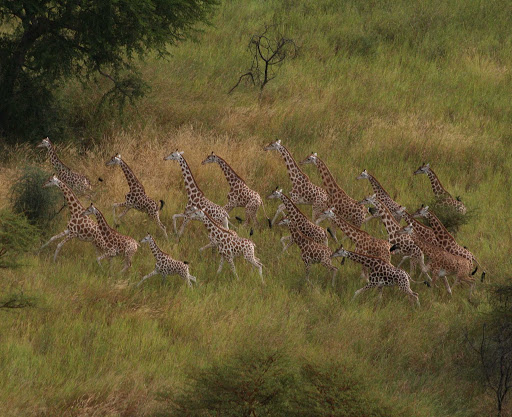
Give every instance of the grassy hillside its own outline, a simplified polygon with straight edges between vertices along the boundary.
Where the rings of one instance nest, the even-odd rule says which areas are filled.
[[[124,218],[119,230],[140,240],[149,229],[160,246],[177,259],[188,260],[199,285],[190,291],[177,276],[162,284],[157,276],[138,289],[134,285],[155,266],[148,247],[140,247],[130,271],[121,277],[121,260],[113,260],[112,270],[96,266],[93,246],[80,242],[67,242],[55,264],[52,260],[55,244],[40,254],[27,254],[19,268],[1,270],[0,293],[3,299],[22,293],[33,300],[34,307],[0,311],[0,414],[7,416],[115,416],[150,415],[171,410],[174,398],[194,380],[197,370],[230,363],[243,352],[281,352],[292,371],[306,363],[340,369],[350,382],[361,387],[353,397],[379,408],[382,414],[349,411],[335,415],[444,416],[481,416],[494,414],[494,399],[468,369],[477,365],[464,340],[464,332],[487,308],[485,286],[509,280],[511,272],[512,216],[508,215],[512,174],[511,52],[512,5],[505,1],[344,1],[224,1],[197,43],[186,43],[173,50],[172,60],[141,63],[141,70],[152,84],[152,92],[120,118],[115,109],[95,108],[105,86],[83,88],[70,82],[59,94],[69,111],[69,138],[57,147],[62,159],[79,172],[105,179],[94,202],[112,222],[111,204],[122,201],[128,189],[120,168],[106,168],[104,162],[119,151],[145,185],[148,195],[166,202],[161,218],[171,231],[172,215],[182,211],[187,201],[178,164],[162,159],[177,148],[183,151],[201,188],[211,200],[224,205],[228,188],[219,167],[199,164],[213,150],[225,159],[264,197],[278,185],[288,192],[291,188],[282,159],[274,152],[263,152],[263,146],[278,137],[300,161],[313,150],[326,162],[341,186],[356,199],[371,193],[369,182],[354,179],[364,168],[374,175],[395,199],[412,211],[433,199],[427,177],[411,175],[424,160],[429,162],[452,195],[459,195],[473,215],[456,236],[486,266],[488,282],[478,285],[471,303],[467,299],[467,290],[456,286],[451,300],[443,289],[412,285],[420,293],[421,308],[414,310],[396,289],[385,289],[383,302],[374,312],[377,296],[372,291],[352,303],[353,291],[363,286],[358,265],[348,261],[341,267],[335,288],[329,286],[326,271],[314,266],[312,287],[303,282],[304,269],[296,246],[281,256],[279,239],[286,230],[261,228],[253,236],[268,285],[262,287],[257,273],[242,260],[235,261],[241,278],[236,282],[227,268],[217,277],[218,254],[199,253],[198,248],[208,243],[203,225],[193,221],[182,239],[165,241],[156,226],[142,214],[132,211]],[[267,23],[277,23],[284,34],[300,44],[300,56],[284,65],[259,98],[257,89],[242,85],[229,96],[227,92],[251,63],[246,48],[249,38]],[[8,206],[9,188],[25,163],[37,164],[52,172],[44,153],[28,145],[6,150],[0,166],[0,207]],[[66,227],[67,210],[62,211],[50,230],[41,231],[41,243]],[[377,236],[385,236],[383,227],[375,220],[364,228]],[[317,184],[321,181],[312,166],[303,169]],[[278,207],[274,200],[264,201],[269,215]]]

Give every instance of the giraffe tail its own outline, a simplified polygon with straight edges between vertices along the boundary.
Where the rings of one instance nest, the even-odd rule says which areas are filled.
[[[183,261],[184,264],[187,265],[190,263],[187,261]]]
[[[161,211],[163,208],[165,204],[166,203],[162,200],[158,200],[160,201],[160,206],[159,210]]]
[[[471,275],[475,275],[476,271],[477,273],[478,267],[477,265],[474,270],[475,271],[472,271]]]
[[[263,211],[268,223],[270,229],[271,227],[272,229],[272,222],[270,218],[268,216],[266,212],[265,207],[263,200],[261,200],[261,203]]]

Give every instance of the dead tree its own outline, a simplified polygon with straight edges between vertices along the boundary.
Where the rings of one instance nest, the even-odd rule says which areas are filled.
[[[512,388],[512,286],[502,286],[491,292],[492,299],[491,304],[493,308],[481,328],[481,332],[478,343],[471,343],[468,333],[466,333],[466,338],[479,359],[484,385],[493,392],[496,400],[497,412],[498,417],[502,417],[503,406],[508,395]]]
[[[275,78],[279,69],[285,60],[295,58],[298,52],[298,48],[294,40],[285,37],[281,34],[276,25],[265,25],[264,33],[253,35],[249,43],[248,48],[252,57],[252,63],[248,71],[241,75],[237,83],[229,90],[228,94],[238,87],[243,79],[249,79],[254,86],[258,86],[261,93],[268,82]]]

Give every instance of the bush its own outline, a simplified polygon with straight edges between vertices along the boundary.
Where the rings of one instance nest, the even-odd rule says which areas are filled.
[[[452,207],[443,205],[442,201],[434,200],[428,205],[432,211],[439,219],[450,233],[454,235],[458,232],[459,228],[464,225],[469,223],[476,213],[472,210],[468,209],[465,215],[457,211]]]
[[[24,214],[30,223],[37,226],[42,229],[47,229],[53,219],[57,213],[57,206],[59,209],[59,202],[62,201],[58,191],[53,187],[43,189],[42,185],[51,175],[35,166],[25,166],[20,175],[14,182],[10,190],[11,196],[11,205],[14,212],[20,214]]]
[[[25,216],[21,214],[17,214],[5,209],[0,212],[0,267],[5,268],[15,266],[20,255],[33,249],[38,240],[39,231],[35,226],[31,225]]]
[[[170,405],[156,416],[170,416],[231,416],[314,417],[318,416],[349,417],[382,417],[392,415],[391,411],[372,396],[372,392],[341,364],[327,361],[320,363],[309,363],[299,360],[301,366],[294,366],[290,357],[281,352],[264,348],[259,351],[254,348],[236,354],[223,363],[214,364],[205,369],[194,369],[190,375],[190,384],[180,393],[163,393],[160,398]]]

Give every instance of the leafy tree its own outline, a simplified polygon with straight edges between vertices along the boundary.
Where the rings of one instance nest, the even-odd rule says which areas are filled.
[[[122,104],[126,100],[133,100],[142,95],[147,87],[134,66],[135,59],[141,59],[154,52],[160,57],[169,55],[167,47],[196,34],[196,23],[207,23],[209,15],[219,0],[0,0],[0,134],[11,137],[29,133],[41,135],[48,132],[53,121],[56,108],[53,92],[60,81],[76,75],[83,83],[99,75],[108,79],[113,86],[105,96]]]

